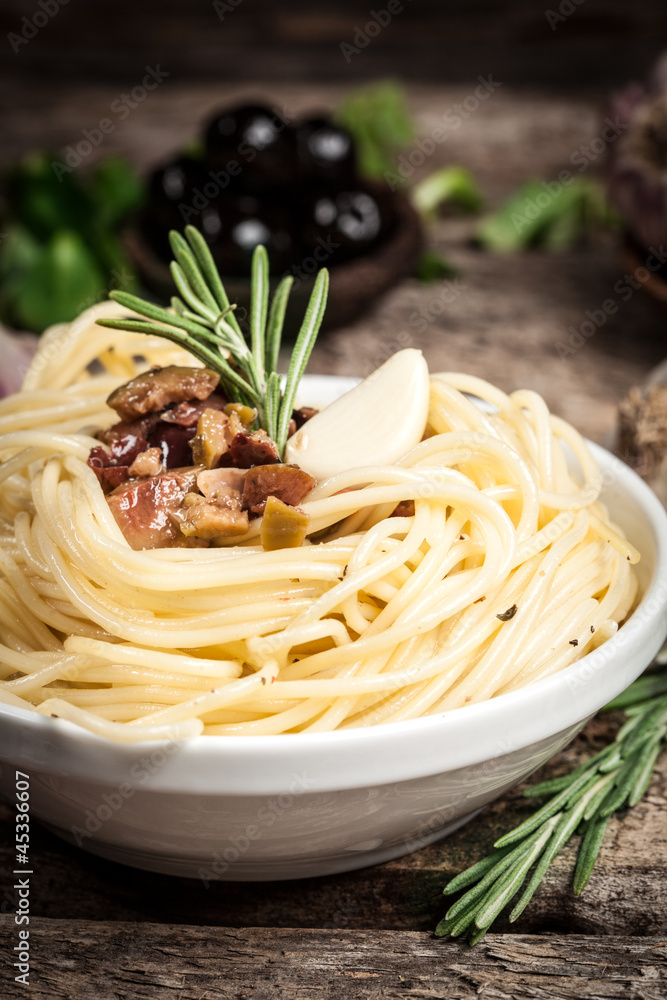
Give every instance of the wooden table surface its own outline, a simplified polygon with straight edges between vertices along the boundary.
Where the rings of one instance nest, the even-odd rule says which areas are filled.
[[[589,887],[578,900],[570,894],[573,847],[559,855],[533,902],[515,926],[502,923],[477,947],[433,938],[432,930],[446,908],[441,889],[449,877],[483,855],[495,838],[531,809],[515,792],[490,807],[457,834],[401,860],[346,875],[272,884],[211,884],[145,873],[94,858],[36,826],[31,846],[34,865],[31,923],[32,975],[29,990],[15,984],[10,961],[0,968],[1,996],[88,1000],[155,998],[174,1000],[369,998],[612,998],[655,1000],[667,996],[667,834],[665,825],[667,763],[664,759],[645,799],[624,820],[613,819]],[[461,271],[456,285],[405,283],[394,289],[372,313],[321,341],[314,353],[312,372],[365,373],[406,342],[423,349],[432,369],[468,370],[508,389],[526,385],[543,393],[551,407],[596,440],[613,433],[617,400],[667,354],[663,322],[639,290],[576,353],[561,360],[557,346],[614,292],[613,285],[624,273],[615,239],[606,236],[567,254],[486,255],[470,246],[471,221],[454,219],[440,221],[430,237]],[[502,86],[438,149],[420,172],[453,161],[473,169],[491,207],[527,178],[552,176],[571,165],[570,155],[599,133],[605,111],[603,92],[572,96]],[[106,141],[103,152],[123,150],[144,168],[191,138],[197,122],[223,101],[250,93],[249,87],[175,82],[158,89]],[[63,86],[24,94],[1,155],[5,162],[33,146],[66,145],[101,118],[117,92],[113,85]],[[410,101],[423,134],[428,133],[447,109],[470,93],[471,85],[411,87]],[[296,111],[334,103],[345,88],[272,83],[251,88]],[[596,719],[543,773],[551,774],[572,765],[609,737],[618,720]],[[9,877],[2,898],[0,924],[6,956],[15,945],[14,898]],[[3,846],[10,843],[10,813],[2,815]],[[13,869],[12,851],[0,847],[6,872]],[[420,310],[430,318],[423,333],[418,322]]]

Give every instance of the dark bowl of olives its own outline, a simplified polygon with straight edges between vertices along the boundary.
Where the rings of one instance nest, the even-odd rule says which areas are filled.
[[[254,248],[261,243],[268,252],[273,283],[290,274],[294,280],[287,320],[288,328],[301,320],[317,271],[326,265],[330,272],[330,290],[325,325],[331,329],[356,319],[377,297],[413,271],[423,241],[419,219],[407,198],[380,181],[363,178],[358,174],[353,136],[322,113],[286,123],[279,112],[257,104],[238,106],[218,113],[205,125],[202,155],[180,154],[156,169],[149,177],[146,204],[126,232],[126,245],[146,284],[162,297],[172,294],[168,232],[192,224],[199,228],[208,243],[231,299],[241,308],[248,307],[250,262]]]

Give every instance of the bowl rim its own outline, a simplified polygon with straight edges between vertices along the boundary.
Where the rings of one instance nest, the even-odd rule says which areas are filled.
[[[655,563],[652,578],[637,607],[612,638],[559,672],[521,688],[472,705],[416,719],[342,731],[248,736],[198,736],[186,741],[113,742],[70,723],[0,702],[0,760],[15,759],[5,748],[19,737],[23,746],[25,763],[47,771],[114,783],[125,780],[130,763],[156,753],[169,756],[168,765],[157,769],[145,786],[162,791],[268,794],[284,789],[302,761],[311,788],[321,791],[403,781],[491,761],[573,727],[577,728],[637,677],[659,651],[667,630],[667,513],[655,495],[634,471],[600,445],[587,441],[603,472],[613,471],[613,487],[639,505],[655,541]],[[314,382],[321,378],[340,384],[340,376],[310,376]],[[235,765],[220,771],[222,761]],[[613,662],[614,670],[602,669]]]

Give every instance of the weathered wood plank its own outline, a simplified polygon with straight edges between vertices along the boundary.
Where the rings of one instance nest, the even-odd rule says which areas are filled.
[[[487,1000],[517,1000],[526,996],[551,1000],[611,1000],[617,998],[660,1000],[667,992],[667,942],[652,938],[571,936],[490,935],[473,950],[460,942],[440,941],[422,933],[386,931],[334,931],[257,928],[238,929],[168,925],[38,920],[31,922],[31,955],[30,992],[32,1000],[154,1000],[287,1000],[380,1000],[437,1000],[471,1000],[482,995]],[[25,988],[13,982],[13,971],[6,963],[0,972],[0,984],[5,983],[6,997],[24,996]],[[15,929],[8,917],[0,921],[0,938],[7,954],[11,951]]]
[[[333,374],[366,374],[402,345],[422,349],[431,369],[467,371],[491,380],[507,391],[522,387],[540,392],[552,409],[597,441],[613,429],[619,399],[664,358],[664,325],[646,295],[626,287],[618,237],[612,234],[563,253],[488,254],[470,246],[477,220],[451,216],[429,229],[429,240],[460,272],[457,278],[426,285],[411,279],[401,283],[369,313],[344,329],[318,339],[308,370]],[[502,85],[424,158],[417,147],[411,184],[440,166],[461,162],[473,171],[490,208],[528,179],[557,177],[563,169],[580,176],[570,158],[600,135],[608,93],[539,95],[514,91],[492,58],[460,84],[412,85],[407,93],[422,138],[442,126],[444,116],[474,91],[477,73],[491,74]],[[111,132],[80,168],[83,173],[101,156],[122,153],[146,171],[191,141],[198,127],[216,107],[248,98],[247,85],[237,82],[224,86],[177,79],[175,73]],[[10,85],[5,140],[0,147],[0,163],[8,164],[31,148],[65,148],[82,140],[82,129],[96,126],[119,95],[118,85],[96,79],[84,87],[75,82],[51,87]],[[332,84],[257,83],[253,91],[295,117],[315,107],[335,107],[353,83],[349,78]],[[572,355],[558,351],[606,300],[615,300],[618,309]],[[13,62],[22,63],[60,23],[58,18]],[[604,156],[590,160],[585,177],[601,172]],[[568,64],[560,51],[558,73]],[[189,48],[179,37],[178,49]]]
[[[35,824],[30,848],[35,870],[31,883],[31,907],[36,917],[127,920],[238,926],[290,926],[346,929],[367,928],[431,930],[446,910],[441,887],[454,874],[483,856],[497,836],[510,829],[535,807],[516,791],[488,807],[477,819],[451,837],[391,863],[343,875],[279,883],[212,883],[208,889],[198,880],[185,880],[143,872],[98,859],[61,841]],[[612,820],[592,880],[583,895],[575,900],[569,888],[575,853],[572,845],[556,859],[543,884],[516,927],[522,931],[572,931],[595,934],[667,934],[667,908],[664,901],[667,884],[667,759],[664,755],[646,799],[622,819]],[[552,775],[570,768],[605,742],[615,727],[612,719],[600,716],[541,773]],[[3,806],[5,820],[0,823],[0,864],[7,870],[13,869],[12,832],[7,806]],[[5,887],[0,909],[7,914],[14,910],[13,892]]]

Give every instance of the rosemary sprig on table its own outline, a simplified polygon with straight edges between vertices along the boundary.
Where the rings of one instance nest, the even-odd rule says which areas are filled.
[[[168,235],[175,259],[169,267],[179,295],[170,299],[173,312],[126,292],[112,291],[110,298],[146,318],[100,319],[98,325],[163,337],[184,347],[205,365],[220,374],[222,388],[231,399],[256,408],[258,423],[276,443],[280,454],[284,452],[296,392],[320,329],[328,292],[328,272],[323,268],[318,274],[294,348],[283,387],[276,371],[288,300],[293,280],[291,276],[284,277],[277,286],[269,309],[269,265],[265,247],[257,246],[252,257],[249,346],[239,324],[206,241],[194,226],[186,226],[184,238],[174,230]]]
[[[436,935],[457,937],[467,933],[471,946],[481,940],[498,915],[522,888],[532,867],[532,875],[509,915],[509,921],[514,922],[525,909],[556,855],[577,831],[582,834],[573,879],[573,894],[580,895],[589,880],[611,815],[624,808],[633,806],[642,798],[649,784],[657,758],[667,739],[667,671],[641,677],[604,709],[624,709],[628,719],[617,733],[613,742],[568,774],[529,787],[523,795],[532,798],[551,796],[547,802],[528,819],[496,841],[493,852],[451,880],[442,891],[447,895],[467,890],[454,902],[436,928]]]

